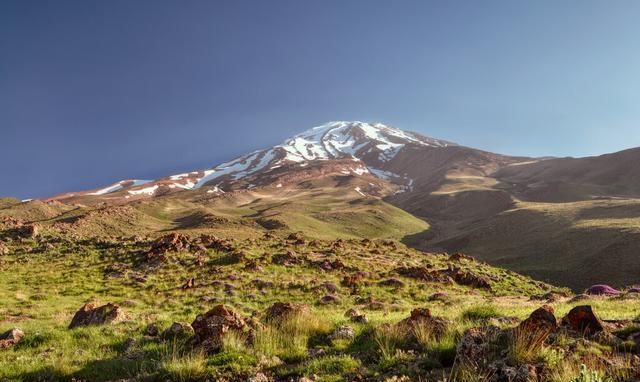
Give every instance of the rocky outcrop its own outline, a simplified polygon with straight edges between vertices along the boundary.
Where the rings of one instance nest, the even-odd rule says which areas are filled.
[[[169,340],[181,338],[184,339],[190,337],[194,334],[194,329],[190,324],[181,322],[174,322],[170,327],[163,331],[160,337],[164,340]]]
[[[0,335],[0,349],[8,348],[17,344],[24,338],[25,334],[21,329],[14,328]]]
[[[247,334],[251,329],[244,318],[225,305],[218,305],[213,308],[204,314],[198,315],[191,325],[194,331],[193,345],[207,353],[214,353],[222,350],[224,336],[230,332],[234,332],[238,334]]]
[[[495,326],[480,327],[472,328],[465,331],[461,339],[458,343],[456,349],[456,361],[458,365],[469,364],[474,365],[479,368],[483,368],[489,365],[495,358],[499,356],[501,338],[505,338],[505,332],[501,329]]]
[[[341,300],[338,296],[334,295],[325,295],[318,299],[318,303],[322,305],[326,305],[339,304]]]
[[[409,317],[404,319],[398,323],[399,328],[410,335],[415,336],[416,331],[422,328],[429,333],[435,338],[441,338],[446,333],[448,322],[441,318],[432,316],[430,310],[426,308],[417,308],[412,310]]]
[[[302,264],[303,260],[299,255],[292,251],[285,252],[287,253],[274,254],[271,259],[272,263],[279,265],[290,266]]]
[[[448,276],[452,278],[458,284],[480,289],[491,289],[491,281],[486,277],[477,275],[473,272],[465,270],[460,269],[455,267],[452,267],[443,272]]]
[[[588,336],[604,331],[604,326],[602,322],[594,313],[590,305],[585,305],[581,306],[577,306],[570,310],[568,314],[561,319],[561,326],[571,331]]]
[[[267,309],[265,314],[266,320],[271,321],[283,321],[292,317],[299,315],[307,315],[311,313],[309,306],[302,304],[293,303],[289,302],[276,302]]]
[[[328,337],[330,341],[341,340],[352,340],[354,339],[356,334],[354,329],[352,327],[345,325],[344,325],[335,329],[335,331],[331,334]]]
[[[552,306],[544,305],[543,307],[539,308],[532,312],[528,318],[521,322],[517,329],[519,331],[523,333],[534,333],[546,339],[549,335],[555,333],[558,329],[558,324]]]
[[[26,225],[19,226],[16,230],[17,236],[23,238],[28,238],[32,239],[38,236],[39,232],[39,229],[37,225],[31,224],[24,224]]]
[[[92,303],[87,303],[80,310],[76,312],[68,328],[71,329],[82,326],[97,325],[119,322],[125,319],[125,315],[119,306],[111,303],[97,307]]]

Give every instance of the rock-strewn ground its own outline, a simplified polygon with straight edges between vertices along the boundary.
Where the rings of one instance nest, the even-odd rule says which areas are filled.
[[[0,380],[76,380],[89,381],[128,380],[331,381],[478,381],[571,381],[582,373],[597,373],[601,380],[631,381],[637,378],[640,300],[632,293],[575,298],[565,290],[478,262],[468,256],[418,252],[392,240],[310,240],[301,234],[271,235],[246,240],[176,232],[165,235],[109,238],[71,237],[47,230],[16,231],[13,227],[0,237],[3,249],[0,261],[0,348]]]

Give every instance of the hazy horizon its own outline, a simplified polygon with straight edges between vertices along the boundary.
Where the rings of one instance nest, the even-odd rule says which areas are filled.
[[[332,120],[358,120],[383,123],[487,151],[520,156],[582,156],[597,155],[640,146],[640,55],[634,38],[639,32],[640,3],[622,1],[612,4],[590,1],[512,3],[507,1],[445,3],[410,1],[400,3],[333,1],[312,4],[293,1],[257,2],[99,1],[8,1],[0,3],[0,127],[1,195],[28,198],[98,187],[125,178],[154,178],[215,165],[247,152],[275,144],[294,134]]]

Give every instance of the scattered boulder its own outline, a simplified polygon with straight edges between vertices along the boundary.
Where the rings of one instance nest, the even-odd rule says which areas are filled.
[[[273,255],[271,259],[272,263],[274,264],[288,266],[298,265],[302,263],[302,259],[295,252],[291,251],[287,251],[286,253],[282,253]]]
[[[352,327],[344,325],[337,328],[336,329],[332,334],[330,334],[328,338],[332,341],[337,340],[353,340],[355,337],[355,331]]]
[[[314,291],[325,291],[329,293],[335,293],[338,291],[338,287],[333,283],[329,282],[324,282],[314,287],[313,288]]]
[[[159,253],[157,254],[168,252],[178,252],[187,250],[191,247],[191,242],[190,238],[182,234],[176,233],[173,233],[166,235],[159,238],[152,243],[151,250],[150,252]]]
[[[439,338],[444,335],[447,329],[447,321],[441,318],[433,316],[428,308],[417,308],[412,310],[409,317],[399,322],[398,326],[409,333],[413,333],[417,327],[426,327],[435,338]]]
[[[452,278],[456,283],[461,285],[472,286],[470,287],[481,289],[491,289],[491,281],[486,277],[477,275],[473,272],[463,270],[455,267],[451,267],[446,270],[441,272]]]
[[[531,332],[546,333],[545,337],[557,331],[558,329],[558,324],[552,306],[545,305],[531,313],[529,317],[520,323],[518,329],[525,332]]]
[[[361,314],[358,310],[354,308],[350,308],[345,312],[344,317],[348,318],[352,318],[356,316]]]
[[[456,359],[460,366],[465,365],[473,365],[478,368],[484,368],[499,355],[500,347],[496,345],[501,341],[505,334],[503,330],[495,326],[479,327],[471,328],[465,331],[461,339],[456,346]]]
[[[526,382],[539,381],[539,372],[536,366],[529,364],[524,364],[517,366],[512,366],[508,365],[503,361],[498,361],[491,364],[487,369],[487,373],[490,375],[489,382]]]
[[[344,269],[346,268],[346,265],[339,259],[332,260],[328,260],[324,259],[326,260],[315,261],[311,261],[310,265],[318,267],[323,270],[328,271]]]
[[[16,230],[18,237],[24,238],[28,238],[32,239],[38,236],[39,232],[39,229],[37,225],[33,224],[26,224],[18,227]]]
[[[0,241],[0,256],[4,256],[9,254],[9,249],[7,245],[4,242]]]
[[[615,289],[608,285],[604,284],[599,284],[589,287],[585,292],[585,294],[589,295],[593,295],[614,296],[618,295],[621,293],[620,291]]]
[[[323,305],[336,304],[340,303],[340,299],[338,296],[332,295],[325,295],[318,300],[318,303]]]
[[[225,305],[218,305],[213,308],[204,314],[198,315],[191,325],[194,331],[193,344],[208,353],[215,353],[222,349],[224,336],[231,331],[239,333],[244,333],[250,329],[244,318],[239,315]]]
[[[147,325],[145,329],[144,328],[144,333],[146,336],[153,337],[157,337],[160,333],[160,331],[158,325],[154,323],[150,323],[152,324]]]
[[[341,285],[348,288],[356,288],[362,285],[363,281],[363,276],[358,273],[354,273],[356,274],[345,275],[341,281]]]
[[[92,303],[87,303],[80,310],[76,312],[68,328],[71,329],[82,326],[95,325],[99,325],[118,322],[125,319],[125,315],[119,306],[111,303],[97,307]]]
[[[178,338],[184,339],[190,337],[194,334],[194,329],[190,324],[182,322],[174,322],[170,327],[163,331],[160,337],[164,340],[170,340]]]
[[[526,319],[519,324],[514,330],[513,335],[518,338],[519,342],[529,349],[538,349],[542,347],[549,336],[558,331],[558,324],[552,307],[546,305],[537,309]]]
[[[369,319],[363,314],[359,314],[350,318],[350,321],[356,323],[365,324],[369,323]]]
[[[296,315],[307,315],[311,313],[309,306],[303,304],[299,304],[287,302],[276,302],[269,307],[266,311],[266,319],[270,321],[281,321]]]
[[[428,297],[428,301],[439,301],[444,302],[448,300],[449,299],[449,295],[445,292],[438,292],[434,293]]]
[[[8,348],[17,344],[24,338],[25,334],[21,329],[14,328],[0,335],[0,349]]]
[[[378,284],[382,286],[386,286],[396,288],[401,288],[405,286],[405,283],[400,280],[396,278],[387,278],[389,279],[381,280]]]
[[[588,336],[593,335],[604,330],[604,325],[594,313],[590,305],[575,306],[561,321],[561,326],[562,326],[574,332]]]
[[[395,269],[395,272],[402,276],[415,279],[431,282],[443,281],[442,277],[440,277],[437,273],[430,270],[429,268],[421,266],[416,267],[400,267]]]
[[[244,270],[252,272],[261,272],[264,270],[263,269],[255,259],[250,259],[252,260],[247,260],[245,263]]]

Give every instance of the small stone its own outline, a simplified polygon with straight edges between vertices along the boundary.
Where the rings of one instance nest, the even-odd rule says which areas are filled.
[[[344,325],[339,327],[330,335],[329,336],[329,340],[333,341],[336,340],[353,340],[355,337],[355,331],[352,327]]]
[[[163,340],[169,340],[177,338],[187,338],[194,334],[194,329],[190,324],[182,322],[175,322],[160,335]]]

